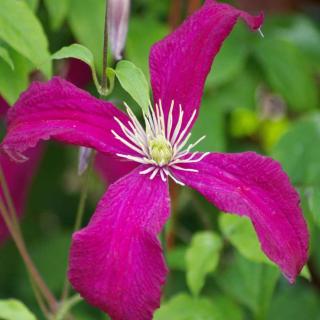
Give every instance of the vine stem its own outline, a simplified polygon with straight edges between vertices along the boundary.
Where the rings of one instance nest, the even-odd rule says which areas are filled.
[[[0,213],[11,235],[22,258],[31,278],[43,296],[46,300],[52,312],[55,312],[57,306],[57,302],[55,298],[45,283],[33,262],[28,252],[21,233],[20,231],[20,227],[16,227],[17,218],[12,199],[8,190],[8,186],[6,182],[4,177],[2,167],[0,170],[0,185],[2,188],[5,200],[10,208],[10,201],[12,204],[13,212],[9,212],[3,200],[0,197]],[[15,216],[15,218],[11,217]]]
[[[105,15],[104,34],[103,53],[103,66],[102,73],[101,86],[102,92],[107,92],[108,90],[108,82],[106,70],[107,70],[108,60],[108,23],[107,19],[108,13],[108,0],[106,0],[105,11]]]
[[[81,227],[83,219],[85,208],[87,198],[89,189],[89,183],[93,165],[95,155],[94,151],[90,156],[89,164],[87,169],[84,174],[82,188],[81,186],[81,190],[79,202],[77,210],[75,223],[74,226],[74,232],[78,231]],[[68,297],[70,289],[70,284],[66,275],[65,279],[64,286],[61,298],[61,301],[65,301]]]
[[[8,206],[9,212],[10,215],[13,223],[13,227],[15,230],[15,232],[19,233],[21,236],[21,231],[18,219],[17,220],[17,215],[9,189],[3,170],[1,164],[0,167],[0,181],[5,200]]]

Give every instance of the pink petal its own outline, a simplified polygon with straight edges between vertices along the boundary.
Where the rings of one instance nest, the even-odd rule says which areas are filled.
[[[161,295],[161,288],[165,281],[167,271],[159,241],[157,237],[169,215],[169,200],[168,187],[158,176],[153,180],[138,173],[143,169],[139,167],[134,171],[113,184],[99,203],[95,213],[88,226],[73,235],[70,261],[69,278],[74,288],[91,304],[101,309],[109,314],[113,320],[150,320],[155,309],[159,307]]]
[[[198,169],[199,173],[192,173],[175,170],[174,175],[187,185],[202,193],[209,201],[213,203],[222,211],[248,216],[251,220],[255,228],[263,250],[268,257],[278,265],[289,281],[293,282],[306,262],[308,254],[308,243],[309,237],[306,223],[299,205],[299,197],[279,163],[270,158],[261,156],[252,152],[235,154],[209,154],[205,159],[198,163],[188,165],[189,168]]]
[[[28,151],[27,155],[30,159],[22,164],[18,164],[9,159],[7,155],[0,153],[0,164],[4,173],[10,192],[16,210],[19,217],[23,214],[27,194],[34,175],[40,161],[42,150],[41,146],[36,148]],[[8,235],[8,231],[5,224],[3,220],[0,215],[0,244]],[[4,201],[3,192],[0,186],[0,196]]]
[[[0,96],[0,120],[6,115],[7,111],[9,108],[9,107],[8,103],[4,100],[2,96]]]
[[[23,213],[23,209],[25,202],[28,189],[32,179],[32,177],[39,162],[41,155],[41,149],[37,148],[29,151],[28,155],[31,159],[29,161],[21,165],[16,164],[9,159],[6,155],[0,153],[0,165],[5,176],[14,205],[19,216]],[[6,101],[0,96],[0,121],[2,121],[9,107]],[[8,231],[4,222],[0,215],[0,244],[8,235]],[[6,205],[8,204],[4,201],[3,191],[0,186],[0,196]]]
[[[110,130],[114,130],[121,135],[121,130],[114,118],[115,116],[125,123],[130,119],[125,114],[116,108],[110,103],[98,99],[68,82],[59,78],[55,78],[47,83],[34,82],[30,87],[20,98],[8,113],[8,130],[1,147],[11,156],[17,160],[24,160],[21,154],[30,147],[34,147],[40,140],[47,140],[52,138],[65,143],[79,145],[92,148],[102,152],[121,153],[130,154],[134,153],[113,136]]]
[[[117,156],[98,153],[96,157],[95,167],[98,172],[106,183],[108,185],[112,184],[120,178],[126,175],[130,172],[137,167],[138,164],[134,162],[128,161],[122,158],[117,157]]]
[[[174,117],[175,122],[178,118],[178,105],[181,104],[185,113],[183,125],[185,125],[190,117],[194,110],[199,109],[205,81],[215,57],[219,51],[224,41],[228,36],[239,18],[243,19],[252,30],[257,30],[263,24],[263,15],[254,17],[227,4],[218,3],[212,0],[207,0],[200,10],[197,11],[188,19],[174,32],[163,40],[157,43],[152,47],[150,57],[150,64],[151,80],[155,103],[161,98],[165,114],[169,112],[171,101],[175,100]]]
[[[85,63],[80,60],[76,59],[68,59],[66,79],[75,85],[80,88],[85,88],[92,80],[92,75],[90,67]]]

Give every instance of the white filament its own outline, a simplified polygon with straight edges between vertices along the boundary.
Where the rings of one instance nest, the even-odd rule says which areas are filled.
[[[144,129],[128,105],[125,104],[129,118],[128,125],[124,124],[120,119],[114,117],[120,128],[124,136],[121,136],[113,130],[111,131],[115,138],[137,154],[136,156],[123,154],[117,154],[117,156],[149,166],[144,170],[139,173],[143,175],[150,175],[151,180],[155,178],[158,172],[163,182],[167,181],[167,177],[171,177],[177,184],[185,185],[173,175],[170,169],[196,173],[198,170],[181,166],[187,164],[196,163],[204,159],[209,153],[200,154],[197,152],[190,154],[191,150],[203,140],[205,136],[202,137],[195,142],[191,144],[185,149],[183,149],[191,137],[191,133],[187,133],[197,114],[197,109],[193,111],[185,126],[183,128],[184,112],[181,105],[179,105],[179,111],[175,126],[173,126],[174,121],[173,112],[175,104],[172,100],[169,112],[168,117],[166,122],[161,100],[160,99],[154,110],[150,104],[148,113],[143,115],[146,128]],[[163,136],[171,146],[173,152],[171,160],[165,164],[156,162],[150,155],[149,142],[157,138],[159,135]]]

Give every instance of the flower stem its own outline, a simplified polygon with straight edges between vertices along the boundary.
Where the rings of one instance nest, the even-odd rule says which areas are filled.
[[[201,0],[189,0],[187,12],[188,16],[192,14],[199,8],[200,8],[201,4]]]
[[[43,314],[46,318],[46,319],[50,319],[50,313],[49,308],[48,310],[45,300],[44,302],[44,298],[36,284],[30,274],[29,272],[29,278],[35,297],[37,302]]]
[[[17,215],[14,204],[13,203],[5,176],[1,164],[0,167],[0,182],[1,188],[3,192],[4,198],[9,210],[9,213],[13,223],[13,227],[15,231],[21,235],[21,231],[18,219],[17,220]]]
[[[59,310],[55,316],[52,320],[64,320],[67,315],[72,308],[78,303],[82,301],[82,298],[79,296],[81,295],[76,294],[76,295],[72,297],[64,302]]]
[[[91,175],[95,154],[93,151],[90,156],[89,164],[87,169],[84,174],[82,187],[81,189],[80,198],[76,215],[76,218],[74,226],[74,232],[75,232],[80,229],[82,224],[85,208],[86,201],[88,194],[90,177]],[[61,301],[65,301],[68,297],[70,288],[70,284],[66,275],[64,286],[62,294]]]
[[[108,90],[108,83],[107,74],[108,56],[108,23],[107,19],[108,11],[108,0],[106,1],[105,12],[105,16],[104,35],[103,56],[103,64],[102,75],[101,86],[102,92],[107,92]]]

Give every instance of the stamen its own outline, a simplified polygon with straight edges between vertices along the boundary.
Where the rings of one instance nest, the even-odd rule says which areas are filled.
[[[142,155],[144,155],[144,153],[139,149],[126,140],[124,139],[113,130],[111,130],[111,131],[115,138],[119,140],[128,147],[133,150]]]
[[[144,175],[150,173],[155,170],[155,167],[150,167],[145,170],[139,172],[139,174]]]
[[[158,104],[155,105],[156,109],[156,121],[159,132],[158,130],[158,134],[163,134],[164,136],[164,133],[162,131],[162,126],[160,114],[159,108]]]
[[[130,121],[128,121],[128,123],[134,134],[136,139],[139,144],[143,149],[143,150],[147,155],[148,153],[148,146],[147,148],[148,142],[146,135],[145,137],[145,132],[142,136]]]
[[[172,137],[171,140],[171,144],[174,145],[175,143],[175,141],[177,136],[180,131],[182,123],[184,113],[182,109],[181,105],[179,105],[179,116],[177,124]]]
[[[155,129],[155,135],[160,134],[160,130],[158,126],[158,123],[155,112],[154,113],[154,108],[151,106],[150,105],[149,112],[149,120],[153,125]],[[150,112],[151,110],[151,114]]]
[[[154,108],[150,105],[147,113],[143,113],[146,129],[144,129],[137,118],[127,104],[125,103],[128,115],[130,119],[126,126],[119,118],[114,117],[124,136],[123,137],[114,130],[111,131],[115,138],[122,142],[126,146],[139,155],[129,155],[118,153],[117,156],[142,164],[147,165],[146,169],[140,171],[139,173],[143,175],[150,175],[151,181],[159,174],[162,181],[166,182],[170,176],[177,184],[184,185],[184,183],[178,180],[174,175],[171,170],[172,169],[188,172],[198,173],[198,170],[186,167],[180,167],[184,165],[199,162],[210,153],[189,152],[190,150],[200,143],[205,137],[204,135],[194,143],[189,145],[186,150],[181,151],[185,146],[191,137],[191,133],[187,133],[197,114],[197,110],[193,111],[182,131],[182,126],[184,118],[184,112],[181,105],[179,105],[179,111],[177,115],[177,123],[173,129],[173,116],[174,100],[172,100],[167,118],[165,116],[161,100],[157,103]]]
[[[171,167],[178,170],[182,171],[191,172],[195,172],[195,173],[199,172],[198,170],[189,168],[183,168],[176,165],[172,165]]]
[[[203,136],[194,143],[189,145],[187,149],[184,151],[178,154],[175,158],[177,159],[182,157],[189,153],[191,149],[192,149],[197,145],[203,140],[207,137],[205,136]]]
[[[184,129],[181,133],[179,137],[175,143],[176,146],[178,146],[180,142],[189,128],[195,117],[196,116],[197,110],[195,109],[192,114],[187,124]]]
[[[160,170],[160,175],[163,182],[166,182],[167,180],[163,171],[164,170]]]
[[[160,119],[162,127],[162,132],[165,137],[166,135],[166,130],[165,119],[163,109],[162,103],[161,99],[159,99],[160,113]]]
[[[153,180],[159,171],[160,170],[157,166],[151,175],[150,178],[150,180]]]
[[[124,104],[126,108],[127,113],[130,118],[134,124],[136,128],[139,128],[142,132],[146,132],[145,131],[136,117],[133,113],[128,105],[124,102]]]
[[[195,153],[193,153],[191,157],[187,159],[177,159],[170,163],[170,165],[175,164],[181,164],[186,163],[184,164],[191,163],[195,163],[199,162],[205,158],[206,156],[210,154],[210,152],[205,153],[200,156],[200,157],[196,159],[192,159],[199,153],[197,152]]]
[[[174,158],[176,154],[178,154],[181,149],[186,145],[190,138],[192,134],[190,132],[180,145],[175,145],[174,150]]]
[[[169,112],[168,119],[167,134],[166,136],[167,140],[170,140],[171,129],[172,129],[173,114],[174,100],[172,100]]]
[[[138,139],[139,136],[136,133],[136,135],[132,132],[116,117],[114,117],[114,118],[119,125],[126,137],[138,147],[142,147],[141,144]]]
[[[134,156],[121,154],[117,153],[116,155],[120,157],[125,158],[132,161],[144,164],[150,164],[149,159],[145,158],[136,157]]]
[[[178,184],[182,186],[186,186],[185,185],[184,183],[180,181],[175,177],[174,176],[168,169],[164,168],[163,169],[167,175],[168,176],[169,176]]]

